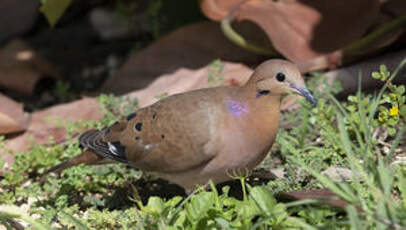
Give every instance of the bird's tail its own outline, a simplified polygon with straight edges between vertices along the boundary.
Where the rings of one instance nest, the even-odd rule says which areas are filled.
[[[48,174],[52,172],[60,172],[68,168],[81,164],[96,164],[111,163],[111,159],[126,163],[123,159],[119,158],[120,154],[116,153],[119,150],[121,150],[120,146],[116,143],[109,143],[104,141],[103,138],[106,132],[110,132],[108,128],[98,131],[100,130],[90,130],[82,134],[79,138],[79,144],[84,150],[82,153],[60,164],[53,167],[44,173],[41,177]],[[112,149],[117,151],[113,154],[111,152]]]
[[[103,159],[102,157],[90,151],[85,151],[80,154],[68,160],[57,165],[46,171],[43,175],[46,175],[52,172],[53,172],[57,173],[62,171],[65,169],[81,164],[95,164],[99,161]]]

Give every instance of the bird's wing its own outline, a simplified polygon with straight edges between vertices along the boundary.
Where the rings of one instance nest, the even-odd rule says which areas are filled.
[[[114,160],[132,165],[137,168],[148,171],[164,172],[180,172],[203,165],[212,159],[216,153],[216,142],[211,140],[216,138],[214,135],[216,126],[218,109],[216,109],[216,105],[207,93],[202,94],[198,92],[194,93],[176,95],[162,100],[148,107],[138,110],[129,116],[125,120],[117,122],[110,127],[100,131],[89,131],[83,134],[80,138],[80,144],[100,155]]]
[[[124,163],[129,163],[127,160],[124,149],[118,141],[114,142],[107,142],[103,140],[106,134],[111,127],[98,131],[100,130],[90,130],[82,134],[79,138],[79,142],[82,147],[89,150],[103,157]]]

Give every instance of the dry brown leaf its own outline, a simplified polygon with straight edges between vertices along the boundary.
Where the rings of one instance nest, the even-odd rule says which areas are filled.
[[[285,192],[275,195],[278,200],[284,199],[282,200],[299,200],[316,199],[321,201],[321,203],[327,205],[335,207],[345,208],[348,204],[347,202],[343,200],[338,198],[338,197],[335,193],[328,189],[316,189],[312,190],[299,190],[287,192]],[[358,207],[356,208],[360,211],[362,210]]]
[[[3,47],[0,48],[0,86],[12,90],[25,94],[30,94],[32,93],[37,82],[44,76],[58,78],[59,74],[52,68],[52,65],[39,55],[36,51],[31,48],[22,40],[13,40]]]
[[[387,15],[389,15],[393,17],[393,18],[401,16],[406,14],[406,1],[402,0],[380,0],[381,6],[381,12]]]
[[[157,96],[164,94],[170,95],[212,86],[208,81],[210,65],[198,70],[194,70],[185,68],[181,68],[170,74],[165,74],[161,76],[147,87],[147,88],[127,94],[127,96],[138,98],[141,107],[147,106],[154,103],[159,100]],[[230,85],[243,84],[250,76],[253,70],[241,64],[223,62],[223,69],[221,73],[225,81],[221,84]]]
[[[240,20],[251,20],[258,24],[267,34],[276,49],[282,54],[289,59],[296,62],[300,62],[323,55],[325,55],[342,48],[362,37],[365,33],[375,22],[378,16],[379,10],[379,0],[366,0],[354,1],[350,0],[336,1],[314,0],[283,0],[275,1],[253,0],[243,1],[243,2],[236,10],[236,18]],[[233,5],[242,1],[234,0],[202,0],[201,5],[203,12],[209,17],[216,20],[223,19],[232,9]]]
[[[205,66],[213,60],[218,58],[229,61],[253,64],[259,64],[264,58],[249,52],[229,42],[222,33],[217,23],[211,22],[202,22],[183,27],[165,36],[147,48],[131,56],[116,73],[105,82],[102,88],[102,92],[112,92],[117,94],[121,94],[144,88],[160,75],[165,74],[172,74],[180,68],[199,69]]]
[[[23,131],[28,127],[29,121],[30,116],[24,112],[22,105],[16,102],[2,94],[0,94],[0,134],[6,134],[18,132]]]
[[[99,104],[94,98],[85,98],[80,100],[65,104],[58,105],[44,110],[32,113],[31,122],[26,132],[23,134],[8,140],[7,149],[18,152],[28,150],[31,144],[48,144],[51,136],[55,142],[59,143],[65,140],[66,130],[57,124],[57,121],[69,121],[74,122],[78,121],[99,120],[102,116],[99,110]]]
[[[40,0],[0,0],[0,43],[2,43],[7,39],[14,36],[19,35],[27,31],[35,24],[37,16],[39,15],[38,5]]]

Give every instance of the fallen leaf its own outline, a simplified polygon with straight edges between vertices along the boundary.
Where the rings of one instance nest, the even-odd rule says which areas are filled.
[[[27,113],[24,112],[22,105],[5,96],[2,94],[0,94],[0,134],[6,134],[24,131],[27,127],[29,123],[30,117]]]
[[[380,0],[381,6],[381,12],[387,15],[389,15],[393,17],[394,18],[404,15],[405,15],[406,9],[406,1],[402,0]]]
[[[37,82],[44,76],[58,78],[60,76],[50,63],[49,63],[23,41],[18,39],[10,42],[0,49],[0,85],[10,90],[14,90],[23,94],[31,94],[33,91]]]
[[[347,202],[343,200],[338,198],[338,197],[335,193],[328,189],[316,189],[312,190],[299,190],[287,192],[283,192],[275,195],[278,200],[304,200],[311,199],[320,200],[322,204],[340,208],[345,208],[348,204]],[[360,211],[362,210],[358,207],[356,208]]]
[[[38,6],[39,0],[0,0],[0,43],[2,43],[8,39],[12,37],[16,36],[28,31],[34,24],[39,13],[37,8]]]
[[[212,87],[208,81],[211,66],[209,65],[198,70],[194,70],[185,68],[181,68],[170,74],[165,74],[161,76],[147,87],[147,88],[130,93],[126,95],[132,98],[137,97],[139,100],[139,105],[142,107],[152,104],[159,100],[156,96],[166,92],[166,96],[198,89],[203,88]],[[233,85],[237,84],[240,85],[246,82],[252,73],[253,71],[249,68],[241,64],[222,62],[223,68],[221,74],[224,79],[223,84],[228,85]]]
[[[235,10],[235,17],[239,20],[251,20],[258,24],[266,33],[274,46],[279,52],[292,61],[299,62],[303,61],[333,52],[344,47],[352,42],[357,40],[362,37],[365,33],[375,22],[379,12],[379,0],[365,0],[355,1],[349,0],[337,1],[311,0],[284,0],[274,1],[252,0],[245,1],[231,0],[226,1],[222,0],[201,0],[201,7],[204,13],[209,17],[215,20],[220,20],[226,17],[233,10]],[[235,7],[238,3],[239,7]]]
[[[55,143],[60,143],[64,141],[66,136],[66,131],[64,128],[57,124],[57,121],[68,121],[75,122],[80,121],[99,120],[102,116],[99,110],[100,108],[99,104],[94,98],[84,98],[70,103],[58,105],[41,111],[35,112],[31,115],[31,122],[27,130],[24,134],[18,136],[7,140],[6,149],[15,152],[20,152],[28,150],[31,145],[35,144],[40,145],[49,143],[51,137]],[[2,158],[10,164],[13,162],[13,158],[9,155],[3,155]]]
[[[196,70],[205,66],[215,59],[220,59],[232,62],[241,62],[251,64],[258,64],[266,58],[256,55],[242,49],[229,42],[222,33],[217,23],[211,22],[201,22],[183,27],[165,36],[150,46],[130,56],[120,69],[104,83],[101,91],[110,93],[121,94],[144,88],[160,75],[173,73],[181,68],[195,69]],[[188,78],[187,75],[183,81]]]

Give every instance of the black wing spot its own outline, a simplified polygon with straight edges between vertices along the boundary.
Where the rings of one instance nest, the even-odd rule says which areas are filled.
[[[135,140],[139,140],[139,136],[137,136],[136,135]]]
[[[165,137],[165,135],[163,134],[161,134],[161,138],[164,139]]]
[[[142,124],[143,123],[139,122],[135,124],[135,128],[137,131],[141,131],[142,129]]]
[[[137,114],[135,113],[136,112],[132,113],[128,115],[127,114],[126,120],[128,121],[134,118],[134,116],[135,118]]]
[[[155,113],[157,112],[154,112],[152,118],[155,119],[156,119],[157,114]]]

